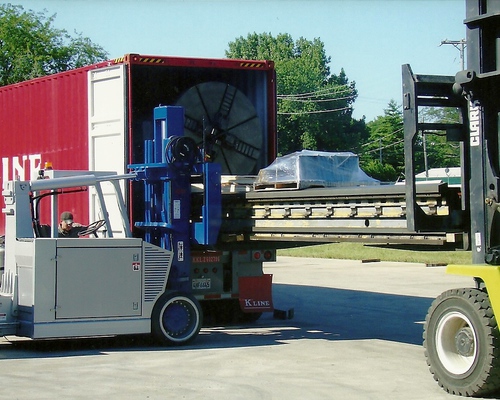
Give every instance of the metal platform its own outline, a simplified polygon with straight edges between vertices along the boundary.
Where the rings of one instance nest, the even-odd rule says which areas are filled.
[[[301,190],[284,190],[254,191],[235,193],[224,193],[223,198],[223,221],[221,230],[220,245],[231,242],[262,241],[276,242],[278,247],[286,247],[287,242],[293,247],[299,242],[315,243],[349,241],[396,244],[423,244],[444,245],[452,242],[457,248],[468,242],[463,233],[463,217],[460,207],[459,188],[449,188],[446,183],[438,182],[417,184],[417,202],[420,212],[427,221],[426,228],[416,231],[409,229],[405,190],[404,184],[357,187],[327,188],[313,188]]]

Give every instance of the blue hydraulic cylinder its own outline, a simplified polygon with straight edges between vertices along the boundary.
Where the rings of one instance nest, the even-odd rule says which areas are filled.
[[[184,108],[179,106],[162,106],[154,108],[154,159],[151,161],[158,163],[162,163],[166,162],[165,151],[169,138],[177,136],[184,136]]]

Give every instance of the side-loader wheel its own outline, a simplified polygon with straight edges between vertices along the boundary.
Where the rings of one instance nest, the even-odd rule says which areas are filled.
[[[432,303],[427,315],[423,333],[425,354],[430,370],[438,384],[449,393],[465,396],[476,396],[490,393],[500,388],[500,343],[497,323],[493,313],[487,293],[478,289],[453,289],[443,293]]]
[[[173,345],[180,345],[188,343],[194,339],[199,333],[202,323],[202,315],[200,306],[197,300],[191,295],[178,292],[169,293],[167,292],[160,297],[154,306],[151,319],[153,336],[164,344]]]

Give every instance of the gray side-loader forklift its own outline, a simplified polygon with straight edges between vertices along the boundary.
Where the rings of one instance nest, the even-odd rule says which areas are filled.
[[[173,252],[132,237],[119,182],[131,178],[132,174],[119,176],[108,172],[71,172],[68,176],[58,177],[55,171],[50,171],[52,178],[46,176],[30,181],[10,181],[4,187],[5,208],[1,211],[6,215],[5,264],[0,289],[0,336],[16,335],[33,339],[40,339],[129,334],[151,334],[166,344],[184,344],[195,338],[201,326],[201,313],[199,304],[191,294],[167,290]],[[97,198],[96,215],[102,218],[90,224],[79,238],[58,238],[58,198],[67,191],[89,190],[89,200]],[[38,202],[50,201],[51,225],[42,226],[37,218]],[[122,237],[114,237],[111,222],[121,222]],[[121,215],[121,221],[110,221],[107,205],[119,209],[111,215]]]

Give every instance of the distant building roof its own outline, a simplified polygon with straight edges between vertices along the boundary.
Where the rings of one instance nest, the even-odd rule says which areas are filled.
[[[428,177],[430,178],[453,177],[461,177],[461,168],[459,167],[450,167],[448,168],[432,168],[427,171],[427,176],[425,171],[420,173],[415,176],[418,178],[424,178]]]
[[[415,175],[416,181],[435,180],[440,180],[447,183],[451,186],[454,185],[461,185],[461,167],[450,167],[448,168],[432,168],[427,171],[427,175],[425,171]]]

